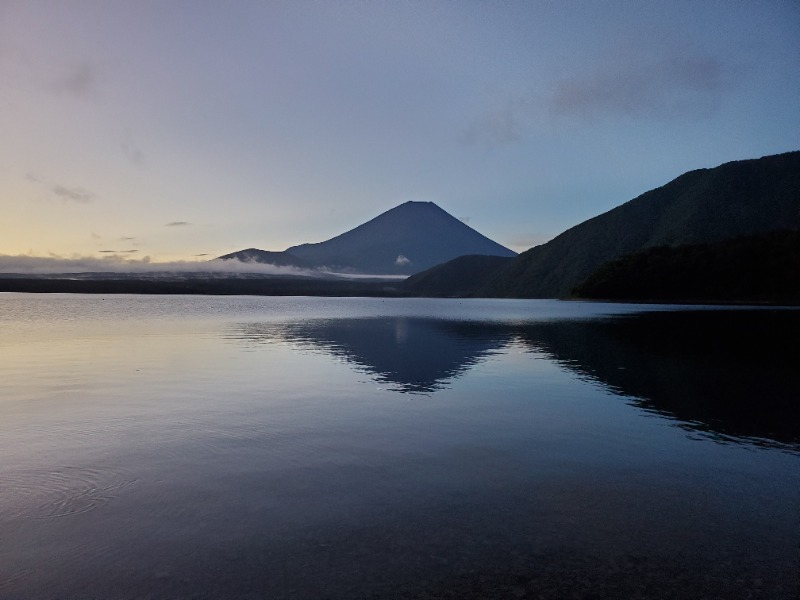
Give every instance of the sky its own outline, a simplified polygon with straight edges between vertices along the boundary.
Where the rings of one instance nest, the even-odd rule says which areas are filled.
[[[546,241],[567,229],[694,169],[800,149],[800,1],[501,1],[362,1],[0,0],[0,256],[34,259],[152,264],[201,261],[250,246],[272,251],[331,238],[409,200],[433,202],[487,236],[519,252]]]

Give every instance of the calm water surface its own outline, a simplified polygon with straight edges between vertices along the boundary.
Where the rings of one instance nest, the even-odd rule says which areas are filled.
[[[800,598],[800,310],[677,308],[535,301],[496,301],[0,294],[0,599],[242,598]]]

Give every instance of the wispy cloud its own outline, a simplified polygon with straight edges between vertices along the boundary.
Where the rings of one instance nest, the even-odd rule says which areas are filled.
[[[95,91],[98,79],[95,69],[88,63],[82,63],[68,69],[52,83],[51,88],[58,93],[64,93],[77,96],[84,96],[89,95]]]
[[[505,105],[478,118],[461,134],[460,140],[464,145],[483,144],[491,146],[505,145],[517,142],[523,139],[528,128],[528,122],[531,111],[531,101],[524,99],[508,100]]]
[[[191,223],[184,221],[173,221],[165,224],[166,227],[178,227],[187,226],[191,225]]]
[[[0,40],[0,78],[5,89],[19,91],[24,90],[60,96],[72,96],[76,98],[87,98],[96,94],[99,89],[102,78],[93,62],[51,57],[47,58],[25,46],[4,40]],[[0,2],[0,18],[2,18],[2,2]]]
[[[97,251],[100,253],[107,254],[128,254],[140,252],[139,251],[138,249],[112,250],[107,249],[105,250],[101,250]]]
[[[136,167],[143,167],[145,163],[145,154],[135,142],[129,132],[127,132],[120,143],[120,147],[125,157]]]
[[[652,119],[664,121],[697,120],[713,116],[733,82],[733,66],[708,54],[676,50],[655,54],[631,48],[625,50],[607,54],[588,67],[586,71],[561,78],[553,83],[550,88],[511,98],[477,118],[461,133],[460,140],[465,145],[503,146],[520,142],[532,136],[541,127],[558,122],[559,118],[580,118],[597,121],[614,118],[633,119]]]
[[[29,182],[43,186],[48,190],[48,192],[64,202],[73,202],[82,204],[86,204],[91,202],[97,198],[96,194],[80,186],[69,186],[56,182],[51,181],[41,176],[34,173],[27,173],[26,178]]]
[[[78,203],[87,203],[92,202],[95,196],[92,192],[80,187],[69,187],[59,184],[53,184],[50,189],[53,193],[61,199],[65,201],[70,201]]]
[[[601,65],[592,73],[582,76],[574,76],[561,81],[551,96],[549,106],[556,115],[577,115],[593,118],[620,115],[630,117],[652,117],[668,119],[697,118],[710,114],[715,110],[726,87],[726,66],[719,60],[707,55],[690,55],[674,54],[653,59],[630,57],[624,61]]]

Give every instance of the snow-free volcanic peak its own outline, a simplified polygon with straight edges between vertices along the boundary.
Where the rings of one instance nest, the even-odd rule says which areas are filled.
[[[289,248],[285,252],[303,259],[315,266],[326,267],[332,270],[374,274],[413,274],[463,255],[515,256],[516,253],[486,237],[451,215],[432,202],[409,201],[387,211],[349,231],[323,242],[303,244]]]

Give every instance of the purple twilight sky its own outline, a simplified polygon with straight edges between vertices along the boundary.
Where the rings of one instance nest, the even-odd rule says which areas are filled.
[[[449,2],[223,1],[0,0],[0,255],[57,258],[113,257],[157,262],[197,260],[252,246],[270,250],[327,239],[408,200],[432,201],[494,240],[520,251],[693,169],[800,148],[800,3],[795,1],[587,2]]]

